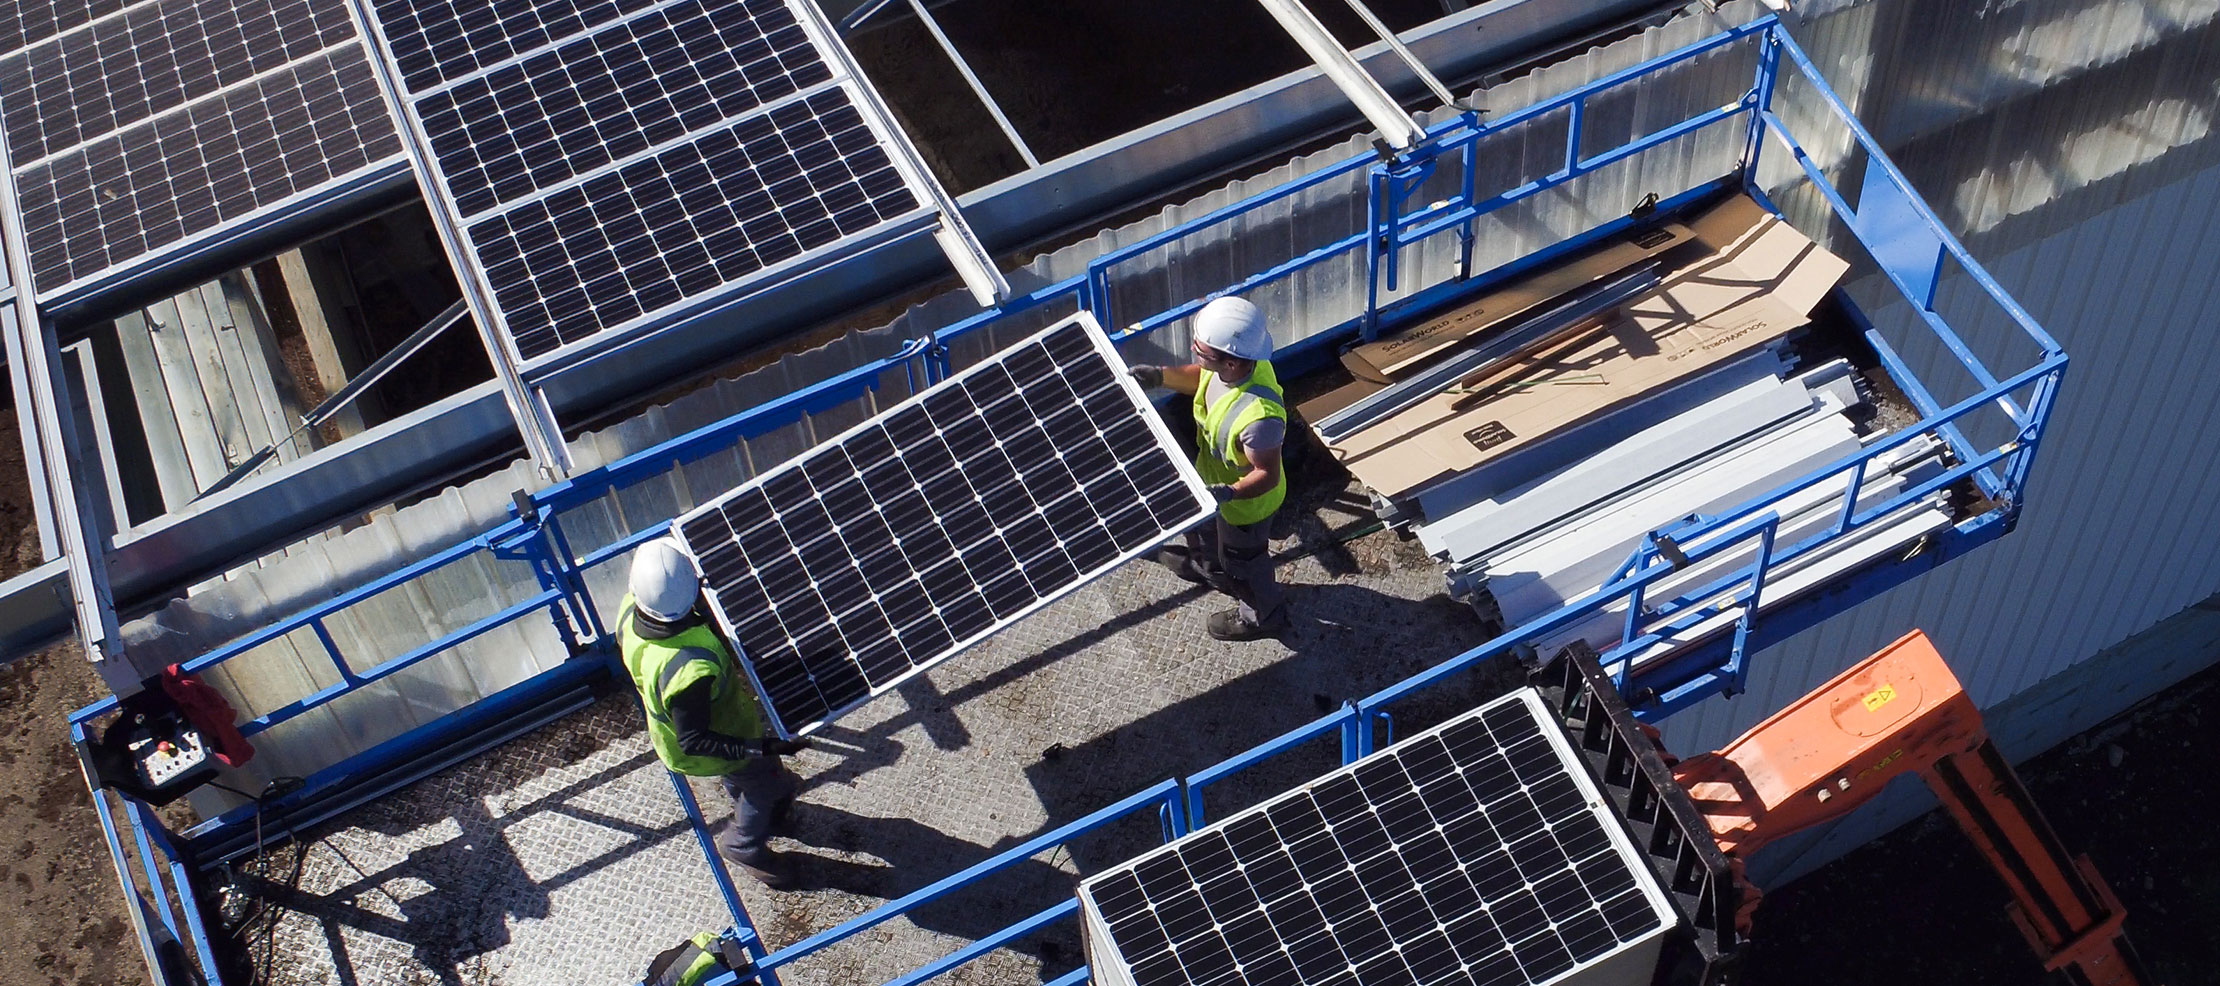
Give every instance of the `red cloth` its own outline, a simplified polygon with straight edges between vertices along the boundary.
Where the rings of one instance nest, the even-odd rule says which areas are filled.
[[[237,767],[251,760],[256,751],[235,725],[236,711],[220,692],[204,683],[197,675],[183,673],[180,665],[171,665],[164,670],[161,679],[163,691],[177,703],[187,718],[211,744],[210,753],[224,766]]]

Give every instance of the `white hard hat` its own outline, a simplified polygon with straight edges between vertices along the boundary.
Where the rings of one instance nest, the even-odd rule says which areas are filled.
[[[1229,296],[1216,299],[1205,305],[1195,317],[1193,325],[1194,337],[1203,344],[1240,359],[1253,360],[1269,359],[1273,355],[1274,345],[1263,314],[1259,308],[1245,299]]]
[[[638,608],[648,615],[666,622],[674,622],[686,616],[692,609],[699,591],[700,581],[692,560],[673,538],[667,537],[648,542],[637,549],[630,568],[629,587]]]

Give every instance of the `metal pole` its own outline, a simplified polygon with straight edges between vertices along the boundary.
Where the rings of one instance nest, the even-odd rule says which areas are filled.
[[[1457,106],[1456,96],[1417,57],[1369,8],[1362,0],[1346,0],[1348,5],[1390,48],[1441,101],[1445,106]]]
[[[54,511],[43,483],[34,480],[30,485],[43,560],[51,560],[61,556],[61,544],[54,517]],[[28,475],[41,478],[46,472],[43,453],[36,428],[22,427],[19,412],[19,438],[23,447]],[[35,406],[29,375],[18,370],[10,375],[16,409],[25,409]],[[26,366],[22,342],[18,333],[11,331],[5,334],[6,357],[9,366],[19,368]],[[7,302],[12,307],[17,292],[11,287]]]
[[[469,311],[464,301],[458,301],[344,384],[341,388],[303,416],[301,422],[290,432],[234,467],[214,484],[194,497],[195,501],[207,498],[231,486],[252,473],[274,456],[276,451],[307,430],[318,426],[342,410],[399,364],[414,355],[433,339],[468,316]]]
[[[1399,151],[1407,150],[1424,140],[1425,132],[1398,103],[1325,28],[1299,0],[1258,0],[1334,84],[1339,87],[1390,144]]]
[[[889,153],[890,159],[912,187],[924,190],[941,220],[932,234],[967,289],[982,307],[992,307],[1011,296],[1012,290],[991,255],[968,224],[956,200],[935,177],[876,90],[816,3],[793,4],[820,42],[820,50],[839,65],[861,103],[858,108]]]
[[[952,61],[964,79],[1029,167],[1039,167],[1040,161],[1011,123],[998,103],[986,89],[966,60],[927,9],[922,0],[909,0],[909,4],[921,22]]]

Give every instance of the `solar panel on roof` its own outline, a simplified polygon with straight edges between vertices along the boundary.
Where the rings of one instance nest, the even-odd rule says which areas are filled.
[[[731,286],[796,269],[809,258],[926,226],[931,196],[888,144],[901,139],[863,110],[868,101],[803,0],[627,0],[598,4],[545,0],[514,9],[484,0],[383,0],[372,5],[409,112],[423,132],[438,206],[454,220],[462,262],[474,271],[518,360],[527,362],[655,321]]]
[[[1208,517],[1214,503],[1091,318],[1081,313],[1026,340],[677,519],[673,526],[700,564],[711,612],[738,650],[776,725],[786,736],[809,731]]]
[[[1080,888],[1095,982],[1107,986],[1334,984],[1528,986],[1568,982],[1650,982],[1659,937],[1678,919],[1536,693],[1527,688],[1088,880]]]
[[[31,252],[32,272],[42,298],[252,219],[301,204],[374,170],[397,166],[401,145],[352,20],[341,0],[157,0],[128,7],[120,3],[44,9],[15,7],[14,22],[1,24],[0,71],[0,130],[5,134]]]

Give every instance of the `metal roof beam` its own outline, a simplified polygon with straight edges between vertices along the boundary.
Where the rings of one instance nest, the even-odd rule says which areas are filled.
[[[926,193],[940,221],[933,235],[968,291],[982,307],[990,307],[1011,296],[1011,288],[993,258],[964,217],[959,202],[933,174],[912,141],[827,18],[814,2],[796,5],[825,42],[821,47],[825,55],[836,61],[862,98],[859,109],[881,122],[888,139],[883,142],[897,169],[904,172],[909,185]],[[1018,138],[1002,118],[998,107],[974,81],[974,87],[1014,142]],[[958,55],[957,64],[970,79],[968,68]],[[1018,141],[1021,152],[1031,156]],[[956,55],[951,44],[949,54]]]
[[[1381,21],[1363,0],[1346,0],[1347,4],[1434,94],[1446,106],[1460,106],[1458,100],[1448,88],[1385,23]]]
[[[463,299],[477,327],[503,397],[525,447],[543,477],[552,483],[568,477],[572,465],[560,426],[543,389],[528,382],[509,344],[503,340],[490,285],[483,282],[482,271],[471,260],[464,236],[451,214],[434,199],[444,187],[428,137],[408,108],[389,58],[379,57],[375,47],[384,43],[371,10],[360,0],[348,5],[366,42],[374,47],[368,62],[395,124],[409,164],[426,196],[429,216],[452,265]]]
[[[919,19],[954,64],[961,76],[986,108],[1006,137],[1013,145],[1029,168],[1039,167],[1040,161],[978,77],[967,61],[929,11],[923,0],[909,0],[909,4]]]
[[[0,245],[15,292],[12,305],[0,313],[0,333],[4,333],[16,388],[30,397],[29,406],[18,405],[18,424],[27,434],[35,432],[38,457],[30,482],[35,492],[43,488],[54,540],[43,545],[45,553],[63,559],[79,637],[87,658],[95,662],[119,692],[137,681],[126,663],[108,660],[120,656],[121,636],[111,598],[103,551],[105,540],[85,492],[72,475],[73,450],[79,447],[72,417],[61,413],[58,403],[60,357],[50,325],[39,312],[30,275],[31,266],[10,154],[0,149]],[[48,524],[42,519],[42,537],[48,535]]]
[[[1409,150],[1424,138],[1424,130],[1324,27],[1300,0],[1257,0],[1307,53],[1317,66],[1345,95],[1380,133],[1390,146],[1399,151]]]
[[[27,365],[19,333],[5,333],[6,356],[15,407],[18,411],[18,425],[27,471],[31,479],[29,489],[44,562],[60,558],[59,539],[53,507],[42,479],[45,473],[44,456],[37,428],[32,426],[27,411],[35,406],[29,375],[22,368]],[[14,309],[19,292],[9,285],[0,304],[10,310]]]

